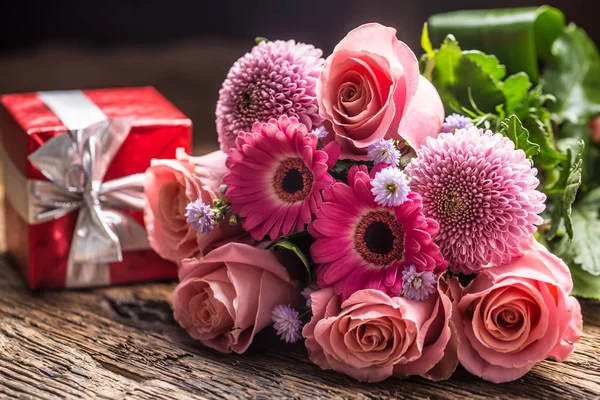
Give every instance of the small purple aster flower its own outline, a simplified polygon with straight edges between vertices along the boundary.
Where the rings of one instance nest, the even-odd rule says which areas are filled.
[[[329,133],[324,126],[319,126],[311,133],[314,133],[316,135],[319,140],[321,140],[327,137]]]
[[[186,205],[186,212],[185,216],[187,217],[186,222],[192,225],[193,229],[200,233],[209,233],[214,227],[215,222],[214,219],[214,212],[209,205],[205,204],[200,198]]]
[[[402,290],[402,295],[409,299],[420,301],[426,300],[435,290],[436,277],[433,271],[428,271],[418,272],[413,264],[406,267],[402,274],[403,283]]]
[[[300,320],[298,312],[289,305],[280,304],[274,307],[272,311],[272,316],[273,326],[276,331],[277,335],[281,337],[281,339],[288,343],[293,343],[301,338],[301,329],[302,325]]]
[[[312,308],[312,303],[311,294],[316,291],[320,288],[314,283],[302,289],[301,295],[306,299],[306,306],[310,308],[311,306]]]
[[[399,150],[396,147],[392,139],[387,140],[383,139],[378,142],[367,147],[368,158],[376,164],[383,163],[390,165],[398,166],[401,154]]]
[[[375,177],[371,183],[372,187],[371,191],[375,197],[375,202],[381,206],[395,207],[399,206],[407,199],[410,189],[404,172],[395,167],[390,166],[376,173]]]
[[[216,122],[221,150],[226,152],[231,148],[235,148],[235,140],[240,131],[249,132],[255,122],[267,122],[273,118],[277,119],[281,116],[295,117],[310,130],[321,122],[322,118],[319,116],[316,92],[316,83],[324,64],[321,50],[307,44],[278,40],[278,41],[262,41],[249,52],[235,62],[229,71],[220,91],[216,109]]]
[[[537,172],[523,151],[515,149],[514,143],[503,135],[474,128],[457,130],[453,133],[442,133],[435,138],[428,138],[426,146],[422,146],[418,154],[404,170],[410,178],[409,185],[412,191],[421,195],[424,215],[437,221],[440,229],[435,239],[453,272],[473,273],[489,263],[496,265],[503,264],[520,255],[527,248],[536,228],[544,220],[538,215],[544,210],[546,196],[537,190],[539,183]]]
[[[454,113],[446,117],[442,128],[442,132],[447,133],[453,132],[457,129],[468,129],[474,127],[474,126],[470,118],[459,114]]]

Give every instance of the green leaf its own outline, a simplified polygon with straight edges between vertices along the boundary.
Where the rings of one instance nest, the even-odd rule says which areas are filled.
[[[458,43],[450,34],[444,41],[435,56],[435,67],[432,73],[432,82],[440,94],[447,114],[454,112],[464,113],[462,108],[473,109],[473,102],[479,110],[486,112],[494,112],[498,105],[505,104],[505,96],[495,80],[474,61],[463,55]]]
[[[538,60],[547,60],[550,56],[550,49],[553,42],[561,33],[565,24],[564,16],[560,10],[546,6],[540,7],[480,10],[466,10],[434,15],[428,20],[431,39],[434,45],[438,46],[448,34],[453,34],[462,44],[465,49],[476,49],[488,54],[495,54],[501,63],[505,65],[508,73],[514,74],[520,72],[525,72],[533,82],[537,82],[539,77]]]
[[[554,185],[545,191],[552,202],[553,211],[552,214],[552,226],[548,233],[548,238],[551,239],[555,236],[562,222],[564,224],[568,237],[572,239],[574,234],[571,216],[572,205],[575,200],[578,190],[581,184],[582,170],[582,157],[584,146],[584,141],[575,141],[575,144],[567,147],[567,159],[561,166],[559,178]]]
[[[566,138],[580,139],[586,141],[586,146],[583,153],[582,190],[589,191],[594,189],[600,185],[600,149],[591,141],[592,132],[588,124],[577,124],[565,123],[560,126],[559,133],[559,137]]]
[[[429,37],[428,28],[428,24],[426,21],[423,26],[421,38],[421,45],[426,54],[431,57],[435,55],[435,52],[433,48]]]
[[[255,37],[255,44],[257,45],[261,43],[262,42],[268,42],[269,40],[267,38],[263,37]]]
[[[501,64],[495,55],[489,55],[477,50],[470,50],[468,51],[463,51],[463,56],[464,56],[479,65],[483,71],[489,75],[496,81],[500,81],[504,78],[506,74],[506,70],[505,66]]]
[[[559,120],[585,124],[592,118],[600,113],[600,55],[594,43],[583,30],[572,24],[565,28],[563,34],[552,44],[552,57],[544,72],[543,79],[545,92],[553,94],[557,101],[549,108],[555,113]]]
[[[534,158],[534,164],[538,167],[549,169],[553,168],[567,159],[567,156],[556,149],[553,138],[546,126],[536,115],[531,115],[523,120],[523,126],[528,130],[530,140],[540,146],[540,151]]]
[[[503,82],[502,89],[506,99],[506,112],[510,114],[515,111],[518,107],[525,99],[529,90],[532,85],[527,74],[522,72],[510,76]]]
[[[580,142],[580,146],[576,153],[575,160],[571,167],[567,180],[563,198],[564,215],[563,216],[567,233],[570,238],[573,238],[574,234],[574,230],[572,224],[571,211],[572,213],[572,205],[575,201],[578,190],[581,184],[582,174],[582,154],[584,146],[583,142]]]
[[[575,255],[573,261],[578,264],[581,265],[582,269],[596,276],[600,275],[600,221],[598,221],[598,211],[592,212],[582,207],[573,207],[572,212],[572,222],[574,231],[577,232],[570,245],[573,247]]]
[[[512,140],[515,145],[515,148],[523,150],[528,158],[530,158],[539,153],[541,147],[535,143],[532,143],[529,139],[529,134],[528,130],[524,128],[521,122],[517,116],[513,114],[501,122],[501,129],[500,133]]]
[[[286,268],[292,278],[302,282],[311,282],[311,271],[310,262],[306,255],[310,246],[306,246],[306,249],[302,249],[299,245],[292,241],[290,235],[290,239],[285,237],[275,242],[270,246],[273,252],[279,260]],[[299,237],[298,240],[303,241]]]
[[[307,271],[310,275],[310,268],[309,263],[307,258],[301,250],[293,243],[287,240],[283,239],[284,240],[280,240],[274,244],[274,248],[281,247],[288,250],[292,252],[299,258],[302,263],[306,268]]]
[[[581,267],[577,265],[570,265],[570,269],[574,287],[571,293],[571,295],[579,297],[600,300],[600,276],[595,276],[583,271]]]

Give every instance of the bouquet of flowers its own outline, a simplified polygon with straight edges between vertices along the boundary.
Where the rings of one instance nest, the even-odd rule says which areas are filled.
[[[565,27],[560,11],[547,7],[537,9],[460,12],[431,17],[422,34],[423,55],[419,60],[393,29],[373,22],[350,31],[326,59],[310,44],[258,38],[256,46],[233,64],[223,84],[216,108],[216,123],[221,150],[198,158],[179,152],[175,160],[154,160],[146,175],[145,219],[152,248],[165,258],[180,264],[178,285],[173,295],[174,318],[194,338],[217,351],[243,353],[260,330],[271,325],[285,342],[304,340],[310,359],[322,369],[332,369],[366,382],[417,375],[434,380],[449,379],[459,363],[472,374],[497,383],[518,379],[544,358],[566,360],[582,332],[580,303],[572,296],[573,280],[565,258],[574,273],[600,274],[598,256],[587,259],[597,235],[598,181],[581,167],[596,161],[597,150],[584,152],[584,141],[594,146],[598,136],[598,113],[600,57],[591,40],[576,26]],[[571,53],[591,59],[577,82],[569,79],[581,64],[569,60]],[[523,36],[514,55],[502,37]],[[538,69],[535,52],[548,63],[542,74]],[[594,226],[580,232],[578,217]],[[577,294],[596,293],[589,287],[579,288]],[[584,195],[575,196],[584,178]],[[486,24],[486,35],[480,35],[481,24]],[[462,51],[457,39],[470,48]],[[505,18],[496,26],[495,16]]]

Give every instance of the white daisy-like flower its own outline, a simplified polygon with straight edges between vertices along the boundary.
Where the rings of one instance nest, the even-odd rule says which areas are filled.
[[[376,203],[383,206],[394,207],[400,206],[407,198],[410,191],[405,173],[394,166],[390,166],[376,173],[375,178],[371,181],[372,187],[371,191],[375,197]]]

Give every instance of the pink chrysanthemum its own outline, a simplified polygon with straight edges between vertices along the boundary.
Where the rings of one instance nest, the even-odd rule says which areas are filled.
[[[392,296],[400,295],[402,288],[402,273],[406,265],[414,265],[417,271],[430,271],[441,272],[447,265],[438,247],[432,240],[438,229],[438,224],[421,213],[421,199],[418,194],[410,193],[405,201],[398,207],[385,207],[377,204],[371,191],[371,180],[365,165],[351,167],[348,176],[349,185],[339,182],[323,191],[324,202],[316,215],[316,219],[309,227],[309,232],[317,239],[311,247],[311,256],[318,265],[317,278],[320,287],[333,286],[335,292],[344,299],[361,289],[378,289]]]
[[[224,183],[229,186],[226,195],[234,213],[242,217],[242,227],[251,234],[254,239],[261,240],[268,234],[272,240],[276,240],[279,236],[301,231],[311,222],[312,215],[322,203],[320,191],[333,183],[333,178],[326,172],[337,160],[337,155],[332,154],[336,148],[339,155],[339,147],[335,144],[326,146],[323,150],[316,150],[318,140],[315,134],[308,132],[306,126],[293,117],[282,116],[277,120],[273,119],[266,123],[254,123],[251,132],[241,132],[236,141],[236,147],[230,151],[226,163],[229,171],[224,178]]]
[[[514,143],[504,136],[475,128],[457,130],[453,133],[442,133],[436,138],[427,138],[427,145],[421,148],[418,155],[405,170],[409,177],[409,187],[423,197],[423,210],[426,216],[436,219],[441,227],[436,239],[444,256],[450,263],[450,268],[456,272],[473,273],[488,263],[503,264],[519,254],[543,219],[537,215],[544,210],[545,195],[534,189],[540,184],[536,176],[537,172],[522,150],[515,150]]]
[[[318,111],[316,95],[316,83],[324,63],[321,50],[309,45],[290,41],[261,42],[233,64],[220,90],[216,110],[216,121],[221,149],[226,152],[235,146],[235,139],[240,131],[248,132],[255,122],[266,122],[272,118],[277,118],[282,115],[296,118],[310,129],[321,121]]]

